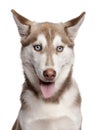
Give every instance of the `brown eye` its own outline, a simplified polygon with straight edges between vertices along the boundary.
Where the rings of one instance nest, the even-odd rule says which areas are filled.
[[[64,48],[63,46],[57,46],[56,50],[58,51],[56,52],[62,52]]]
[[[42,46],[40,45],[34,45],[33,47],[35,51],[41,51],[42,50]]]

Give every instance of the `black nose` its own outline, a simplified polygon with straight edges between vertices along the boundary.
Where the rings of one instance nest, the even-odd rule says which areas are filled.
[[[55,71],[52,69],[46,69],[43,73],[43,74],[47,81],[48,80],[53,80],[54,79],[56,75],[56,71]]]

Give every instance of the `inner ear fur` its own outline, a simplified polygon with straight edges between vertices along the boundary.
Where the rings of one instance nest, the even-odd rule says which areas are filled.
[[[64,23],[64,28],[67,33],[69,38],[72,40],[74,40],[77,34],[78,30],[83,22],[85,14],[85,12],[84,12],[82,13],[81,14],[81,15],[75,18]]]
[[[19,33],[21,37],[26,36],[28,36],[29,35],[32,22],[23,16],[16,12],[16,11],[12,9],[11,11],[13,15],[15,21],[17,25]]]

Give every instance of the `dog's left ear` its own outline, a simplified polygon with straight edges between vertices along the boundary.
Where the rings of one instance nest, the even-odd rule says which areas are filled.
[[[28,36],[30,32],[30,29],[32,22],[26,18],[19,14],[14,10],[12,8],[11,12],[13,13],[13,16],[18,28],[18,31],[21,37],[26,36]]]
[[[78,30],[82,23],[84,19],[85,13],[84,11],[81,15],[76,18],[73,19],[64,23],[64,28],[67,33],[69,38],[73,41],[75,38],[77,34]]]

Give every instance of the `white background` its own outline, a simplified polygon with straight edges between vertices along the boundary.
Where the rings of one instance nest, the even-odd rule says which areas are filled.
[[[20,38],[18,32],[10,11],[13,8],[21,14],[30,19],[40,22],[44,21],[59,22],[63,22],[80,15],[81,12],[86,11],[86,15],[85,20],[79,31],[78,35],[75,41],[75,56],[76,54],[74,69],[74,73],[73,75],[78,82],[82,97],[83,101],[82,105],[83,125],[83,130],[102,130],[102,57],[102,5],[101,0],[31,0],[3,0],[0,4],[0,130],[10,130],[17,116],[20,107],[20,103],[19,98],[22,86],[24,80],[22,67],[20,59],[20,47],[21,49]]]

